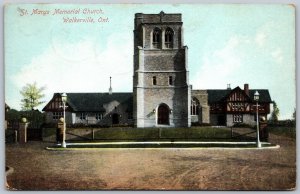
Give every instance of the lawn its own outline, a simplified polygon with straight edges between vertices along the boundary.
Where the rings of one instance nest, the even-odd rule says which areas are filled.
[[[282,136],[289,137],[295,139],[296,139],[296,127],[292,127],[278,126],[273,127],[272,125],[272,127],[268,127],[268,129],[269,133],[273,133],[273,134]]]
[[[233,141],[252,140],[251,137],[245,136],[240,137],[241,133],[231,133],[231,128],[221,127],[202,127],[180,128],[144,128],[116,127],[110,128],[83,128],[73,129],[71,128],[67,129],[67,133],[70,137],[66,140],[72,140],[76,141],[81,140],[87,141],[91,140],[112,141],[165,141],[176,141],[174,140],[189,141],[199,140],[202,141]]]
[[[113,141],[178,141],[176,140],[185,141],[253,141],[256,136],[256,131],[250,128],[234,128],[232,133],[231,128],[221,127],[211,127],[205,126],[207,127],[176,128],[140,128],[122,127],[100,128],[67,128],[67,141]],[[296,137],[296,127],[270,126],[268,129],[269,133],[295,139]],[[56,137],[56,128],[44,128],[43,131],[43,136],[45,141],[55,141]]]

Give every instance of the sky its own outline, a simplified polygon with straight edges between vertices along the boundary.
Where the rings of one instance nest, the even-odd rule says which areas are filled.
[[[292,5],[255,5],[229,4],[225,5],[217,4],[171,4],[167,5],[125,4],[120,5],[82,4],[65,5],[61,4],[13,4],[5,7],[4,14],[5,101],[12,108],[20,110],[21,99],[20,90],[28,83],[36,82],[38,86],[45,87],[45,102],[49,101],[55,92],[108,92],[109,86],[109,79],[111,75],[113,92],[132,92],[133,60],[133,39],[134,13],[158,13],[162,10],[166,13],[181,13],[184,31],[184,44],[188,46],[188,60],[189,80],[194,89],[226,89],[228,83],[233,88],[248,83],[250,89],[269,89],[272,100],[276,101],[280,111],[279,119],[290,119],[296,107],[295,62],[295,11]],[[81,19],[93,18],[94,23],[69,23],[64,21],[74,17]],[[64,10],[80,10],[79,14],[53,14],[57,9]],[[82,13],[86,10],[98,10],[93,13]],[[41,110],[46,103],[37,108]]]

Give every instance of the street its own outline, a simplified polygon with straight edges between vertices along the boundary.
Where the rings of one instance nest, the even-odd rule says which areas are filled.
[[[54,143],[36,142],[29,142],[23,145],[11,143],[6,144],[6,165],[13,168],[13,173],[7,176],[9,186],[18,190],[294,190],[296,182],[296,143],[295,139],[270,134],[270,142],[281,145],[276,149],[245,149],[199,148],[170,148],[158,149],[106,148],[90,150],[70,151],[49,151],[44,148]]]

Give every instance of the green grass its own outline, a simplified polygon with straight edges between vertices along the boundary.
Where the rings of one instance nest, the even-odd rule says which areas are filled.
[[[44,137],[48,137],[52,135],[56,135],[56,130],[58,129],[54,128],[43,128],[42,131],[42,136]]]
[[[95,139],[114,139],[118,140],[127,139],[144,139],[146,138],[151,139],[156,138],[158,133],[157,130],[158,129],[150,128],[141,129],[133,128],[125,128],[119,127],[121,128],[104,128],[95,132]]]
[[[280,126],[276,127],[268,127],[269,133],[272,133],[276,135],[283,136],[291,138],[296,139],[296,127],[287,127]]]
[[[231,138],[231,134],[230,130],[223,128],[199,127],[193,127],[191,128],[146,128],[142,129],[132,128],[106,128],[99,130],[95,133],[95,139],[101,139],[106,140],[104,139],[127,140],[138,140],[138,139],[142,140],[165,139],[195,139],[199,138],[206,139],[218,139]]]
[[[232,133],[234,138],[231,137],[231,128],[219,128],[204,126],[206,127],[198,127],[194,127],[186,128],[140,128],[122,127],[100,128],[67,128],[67,134],[69,134],[67,141],[84,141],[88,142],[99,141],[154,141],[158,140],[161,141],[177,141],[175,140],[190,141],[196,140],[203,141],[242,141],[253,140],[253,136],[252,138],[246,135],[239,134],[236,132]],[[46,137],[52,135],[56,136],[56,129],[52,128],[44,128],[43,131],[43,136]],[[94,139],[92,139],[92,130],[94,130]]]

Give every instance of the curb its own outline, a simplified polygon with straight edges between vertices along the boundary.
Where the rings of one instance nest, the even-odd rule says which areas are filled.
[[[269,145],[271,146],[258,148],[256,147],[222,147],[222,145],[254,145],[257,143],[255,142],[160,142],[156,141],[158,142],[101,142],[89,143],[91,142],[85,143],[67,143],[67,146],[78,145],[87,145],[85,146],[92,145],[100,145],[98,146],[105,145],[152,145],[150,144],[157,145],[164,145],[168,144],[172,145],[193,144],[197,144],[200,146],[199,147],[195,146],[196,147],[150,147],[142,148],[144,147],[139,148],[139,147],[135,148],[125,147],[119,148],[107,147],[103,148],[99,147],[85,147],[81,148],[71,147],[64,148],[60,147],[49,147],[44,148],[47,150],[54,151],[65,151],[94,150],[107,150],[128,149],[161,149],[233,149],[238,150],[253,149],[257,150],[270,149],[277,149],[281,147],[278,145],[272,145],[268,142],[262,142],[262,145]],[[212,144],[216,145],[220,144],[220,146],[214,147],[201,147],[202,145]],[[57,144],[57,146],[59,146],[62,144]]]

